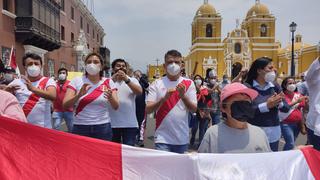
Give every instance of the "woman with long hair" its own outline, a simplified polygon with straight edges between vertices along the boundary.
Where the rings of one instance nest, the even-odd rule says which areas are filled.
[[[256,110],[254,118],[250,119],[249,123],[260,127],[264,130],[268,138],[272,151],[278,151],[278,146],[281,135],[281,131],[279,118],[278,111],[288,112],[289,108],[288,104],[284,100],[284,95],[278,87],[273,84],[276,76],[272,63],[272,59],[265,57],[261,57],[254,61],[251,66],[247,75],[247,78],[244,84],[258,92],[258,97],[253,101],[253,105]]]
[[[109,114],[110,108],[116,109],[119,107],[119,103],[115,86],[113,82],[110,78],[104,78],[102,68],[103,70],[103,59],[99,54],[95,53],[90,53],[85,59],[85,75],[81,77],[78,77],[72,80],[69,85],[63,102],[63,106],[65,109],[75,105],[74,124],[72,132],[79,135],[106,140],[112,140],[112,131],[110,122],[111,122],[110,116]]]
[[[293,77],[286,77],[282,82],[281,86],[284,93],[286,102],[289,104],[290,108],[289,112],[285,113],[279,112],[279,115],[281,123],[281,129],[282,135],[285,141],[285,144],[283,150],[290,150],[294,148],[295,146],[295,141],[299,133],[306,134],[306,129],[304,125],[303,110],[305,106],[305,100],[307,97],[300,94],[297,90],[296,82],[295,81]]]
[[[196,88],[197,94],[198,108],[196,114],[196,116],[192,125],[192,131],[191,136],[190,143],[193,147],[195,141],[195,137],[198,129],[199,127],[199,144],[200,144],[208,127],[209,123],[211,119],[210,114],[210,109],[211,97],[206,86],[204,86],[204,81],[203,77],[199,75],[195,75],[194,80],[194,81]]]

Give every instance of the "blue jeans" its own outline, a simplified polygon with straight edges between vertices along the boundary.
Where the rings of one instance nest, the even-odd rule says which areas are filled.
[[[277,142],[269,143],[270,147],[273,152],[277,152],[278,150],[279,145],[279,141],[275,141]]]
[[[175,145],[160,143],[155,143],[155,148],[156,150],[160,150],[169,152],[173,152],[182,154],[186,152],[188,149],[188,144],[182,145]]]
[[[209,119],[205,118],[201,119],[203,118],[197,117],[194,122],[192,128],[192,132],[190,142],[191,145],[193,145],[195,141],[195,137],[199,126],[199,144],[201,144],[203,138],[208,127],[209,121]]]
[[[53,112],[52,116],[53,122],[53,129],[60,130],[61,130],[61,127],[62,119],[66,120],[65,121],[67,126],[68,132],[71,132],[72,131],[73,123],[73,112]]]
[[[122,143],[128,145],[134,146],[136,138],[136,136],[138,132],[138,128],[113,128],[112,127],[113,135],[112,141],[118,143]]]
[[[112,131],[111,124],[109,123],[104,123],[106,124],[92,125],[74,125],[73,128],[72,133],[80,135],[94,138],[111,141],[112,139]]]
[[[319,152],[320,150],[320,136],[315,135],[313,130],[312,130],[308,128],[307,129],[307,136],[309,144],[313,145],[313,148],[318,150]]]
[[[300,129],[297,123],[291,123],[285,124],[287,123],[281,123],[281,129],[282,135],[285,141],[285,144],[283,150],[290,150],[294,149],[295,145],[295,141],[299,133]]]
[[[210,113],[212,121],[212,125],[214,125],[220,123],[220,117],[221,115],[220,110],[219,112],[211,113]]]

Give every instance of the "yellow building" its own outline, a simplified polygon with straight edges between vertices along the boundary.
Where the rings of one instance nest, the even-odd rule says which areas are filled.
[[[263,4],[258,0],[255,3],[248,11],[246,17],[240,25],[237,19],[237,27],[232,31],[222,40],[221,23],[221,16],[212,5],[208,3],[208,0],[204,0],[204,4],[198,9],[192,23],[192,45],[189,53],[185,58],[185,67],[187,75],[198,74],[205,76],[207,69],[215,69],[219,78],[226,74],[229,77],[231,77],[231,69],[233,64],[240,63],[246,68],[250,67],[252,61],[260,57],[268,57],[272,59],[275,67],[281,72],[288,74],[290,67],[290,61],[291,55],[288,56],[287,51],[291,51],[287,47],[283,49],[280,48],[280,43],[275,40],[275,22],[276,18],[271,14],[267,6]],[[306,70],[314,58],[318,57],[320,44],[316,46],[307,45],[297,41],[295,49],[297,55],[296,60],[296,75]]]
[[[160,65],[148,65],[148,70],[147,74],[149,79],[149,81],[153,81],[156,78],[162,77],[165,73],[164,69],[162,64]]]

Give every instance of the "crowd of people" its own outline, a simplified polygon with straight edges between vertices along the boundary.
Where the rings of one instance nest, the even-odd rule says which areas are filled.
[[[295,142],[299,134],[307,135],[307,144],[313,145],[315,149],[320,150],[320,58],[317,58],[306,72],[301,74],[300,82],[294,77],[278,78],[271,59],[264,57],[256,59],[251,65],[249,69],[245,69],[239,64],[234,65],[230,79],[225,74],[220,81],[214,69],[207,69],[205,78],[198,74],[188,76],[184,73],[181,53],[176,50],[169,50],[164,57],[164,63],[165,75],[156,79],[152,82],[148,82],[148,77],[139,70],[133,71],[124,59],[115,59],[111,65],[112,71],[111,78],[103,77],[104,61],[98,53],[89,53],[84,60],[85,71],[83,76],[68,80],[68,69],[60,68],[57,73],[56,79],[42,76],[43,62],[40,56],[28,52],[22,59],[25,75],[16,75],[15,70],[7,67],[1,67],[0,86],[0,94],[3,98],[0,103],[0,116],[5,116],[28,123],[46,128],[61,130],[61,123],[65,121],[68,132],[84,136],[135,146],[144,147],[144,135],[148,114],[154,114],[156,124],[154,136],[155,149],[178,153],[184,153],[190,149],[196,149],[201,153],[252,153],[278,151],[281,137],[286,142],[282,150],[291,150],[295,148]]]

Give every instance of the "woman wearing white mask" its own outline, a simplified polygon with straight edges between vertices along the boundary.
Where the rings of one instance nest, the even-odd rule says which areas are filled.
[[[220,84],[217,80],[217,74],[215,70],[210,70],[207,74],[207,83],[206,85],[208,89],[208,91],[211,97],[211,102],[212,102],[210,106],[211,109],[210,116],[211,114],[212,124],[213,125],[220,123],[221,112],[220,109],[220,95],[221,93]]]
[[[26,76],[22,76],[22,78],[13,80],[9,85],[7,89],[13,93],[17,98],[25,114],[29,123],[39,126],[48,128],[52,128],[51,121],[51,101],[54,101],[56,97],[56,85],[55,81],[47,77],[41,75],[42,64],[42,60],[40,56],[36,54],[31,53],[27,53],[22,59],[23,65],[26,71]]]
[[[190,145],[193,146],[195,142],[195,137],[198,129],[199,127],[199,146],[201,142],[208,127],[210,120],[211,122],[210,112],[211,106],[212,100],[211,102],[211,97],[206,86],[205,87],[203,81],[205,80],[199,75],[195,75],[194,80],[197,92],[197,99],[198,103],[197,108],[198,106],[197,112],[195,118],[193,118],[192,126],[192,130],[190,142]]]
[[[302,134],[306,135],[306,129],[304,125],[303,112],[303,110],[305,106],[305,100],[307,97],[300,94],[297,90],[296,82],[295,82],[294,78],[290,77],[288,77],[283,80],[281,86],[284,93],[286,102],[290,105],[290,109],[289,112],[285,113],[279,112],[279,115],[281,123],[281,129],[282,135],[285,141],[285,144],[283,150],[290,150],[294,148],[295,146],[295,141],[299,133],[299,130]]]
[[[85,63],[85,75],[81,77],[78,77],[72,80],[69,85],[63,102],[63,108],[66,109],[75,105],[74,123],[73,127],[72,132],[79,135],[106,140],[112,140],[112,131],[110,121],[111,121],[109,113],[110,108],[117,109],[119,105],[116,89],[113,82],[108,78],[104,78],[102,75],[103,59],[98,53],[92,53],[86,56]]]
[[[281,135],[281,131],[279,118],[278,114],[279,110],[283,112],[288,112],[290,107],[284,100],[284,95],[278,87],[273,84],[276,76],[274,69],[273,70],[272,60],[266,57],[261,57],[263,58],[259,58],[253,62],[247,75],[247,78],[244,84],[257,91],[259,95],[253,102],[253,105],[256,110],[254,118],[247,121],[251,124],[261,127],[265,132],[268,138],[272,151],[278,151],[278,146]]]

